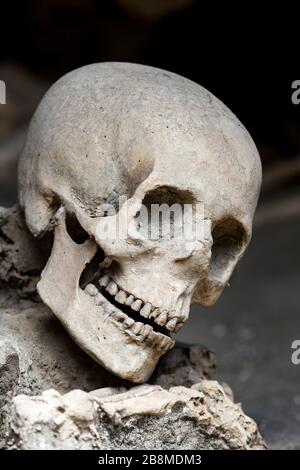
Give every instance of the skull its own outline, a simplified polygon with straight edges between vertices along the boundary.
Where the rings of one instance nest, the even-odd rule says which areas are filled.
[[[174,345],[173,333],[177,333],[187,320],[191,303],[210,306],[217,300],[250,241],[252,222],[261,184],[261,166],[259,156],[251,137],[233,114],[215,97],[196,83],[172,73],[146,66],[122,63],[103,63],[83,67],[66,75],[53,85],[41,102],[32,120],[19,168],[19,200],[25,214],[27,226],[35,236],[42,236],[47,232],[53,232],[53,248],[47,264],[42,273],[38,288],[42,300],[48,305],[80,347],[103,366],[122,378],[138,383],[148,379],[161,356]],[[144,230],[143,209],[154,205],[203,205],[205,228],[202,235],[190,240],[159,236],[151,239]],[[129,221],[124,237],[108,236],[126,213]],[[115,212],[102,209],[105,207],[114,208]],[[119,203],[125,195],[127,201]]]

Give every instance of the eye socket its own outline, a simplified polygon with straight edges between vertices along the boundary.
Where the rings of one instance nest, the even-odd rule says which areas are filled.
[[[211,258],[209,270],[213,277],[221,279],[225,276],[230,275],[248,242],[248,235],[241,223],[232,218],[228,218],[223,220],[216,225],[212,232],[213,242]]]
[[[66,229],[69,235],[74,242],[78,244],[82,244],[87,240],[90,238],[88,233],[84,230],[78,221],[75,215],[71,214],[67,214],[66,217]]]
[[[145,196],[143,200],[143,204],[147,207],[151,207],[151,204],[168,204],[170,207],[174,204],[190,204],[194,202],[194,197],[190,191],[172,187],[170,186],[160,186],[148,192]]]
[[[142,208],[136,215],[136,221],[137,229],[143,231],[143,234],[152,240],[159,240],[172,238],[182,230],[183,226],[183,222],[182,218],[184,213],[184,206],[187,204],[194,204],[195,202],[193,195],[189,191],[169,186],[161,186],[147,192],[142,202]]]

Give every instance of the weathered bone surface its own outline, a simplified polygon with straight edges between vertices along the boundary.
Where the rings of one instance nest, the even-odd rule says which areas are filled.
[[[33,449],[168,449],[265,449],[265,445],[254,422],[243,414],[240,405],[236,405],[228,398],[219,384],[213,381],[204,381],[189,389],[183,386],[170,388],[169,392],[158,386],[141,385],[126,391],[116,389],[106,388],[87,393],[79,390],[75,390],[65,395],[61,395],[54,390],[50,390],[37,397],[19,396],[14,399],[7,441],[7,448]]]
[[[201,86],[175,74],[146,66],[121,63],[103,63],[83,67],[62,77],[46,94],[33,117],[19,168],[20,203],[25,213],[27,224],[33,234],[41,236],[55,227],[53,249],[38,288],[41,297],[56,315],[80,347],[98,362],[116,375],[137,383],[143,382],[150,377],[159,359],[175,342],[169,335],[178,331],[187,319],[192,301],[205,306],[212,305],[218,298],[250,241],[253,215],[257,202],[261,181],[261,164],[255,145],[246,130],[226,106]],[[142,207],[160,203],[204,205],[206,229],[201,237],[193,241],[159,238],[152,241],[143,231]],[[131,223],[125,238],[103,237],[103,233],[111,234],[127,211]],[[103,204],[111,204],[118,212],[112,215],[103,209]],[[79,228],[91,237],[85,241],[80,235]],[[88,263],[95,269],[83,272]],[[127,204],[119,203],[123,196],[127,196]]]

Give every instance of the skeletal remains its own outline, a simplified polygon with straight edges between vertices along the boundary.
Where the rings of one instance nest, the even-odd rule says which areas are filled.
[[[41,102],[32,120],[19,168],[19,197],[28,227],[35,237],[54,234],[52,252],[38,284],[38,290],[43,302],[49,306],[81,348],[102,365],[117,375],[133,382],[143,382],[149,378],[160,356],[175,344],[170,333],[177,333],[187,320],[191,302],[210,307],[217,300],[250,241],[253,216],[257,202],[261,181],[261,166],[258,153],[250,136],[235,116],[216,98],[201,86],[175,74],[146,66],[121,63],[103,63],[84,67],[67,74],[52,86]],[[206,227],[203,236],[192,241],[181,239],[149,238],[141,228],[144,222],[138,219],[142,208],[161,203],[187,205],[203,204]],[[126,208],[131,222],[124,238],[102,237],[103,233],[110,234]],[[114,215],[102,209],[105,204],[115,208]],[[127,204],[118,204],[122,196],[127,196]]]

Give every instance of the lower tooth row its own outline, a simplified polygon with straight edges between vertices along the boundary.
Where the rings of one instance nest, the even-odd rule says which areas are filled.
[[[151,326],[140,322],[136,322],[131,318],[124,313],[117,309],[112,305],[106,302],[105,298],[101,294],[94,285],[88,284],[85,289],[88,294],[95,297],[95,301],[96,305],[103,305],[104,312],[112,319],[123,325],[127,331],[128,331],[144,340],[148,339],[152,344],[156,344],[160,348],[168,350],[173,346],[174,342],[172,339],[164,335],[155,332]]]
[[[174,346],[174,340],[168,337],[155,332],[150,325],[146,325],[140,322],[134,322],[134,324],[126,330],[130,333],[144,340],[150,341],[151,345],[155,345],[161,349],[167,350]],[[126,325],[126,319],[123,323],[123,325]]]
[[[140,313],[143,317],[148,318],[154,320],[157,324],[161,326],[165,326],[169,331],[177,331],[176,324],[178,320],[177,315],[174,318],[175,312],[169,313],[165,311],[161,312],[158,308],[153,309],[152,304],[147,302],[143,305],[142,300],[136,298],[131,294],[127,295],[125,291],[119,290],[117,283],[110,278],[109,274],[105,274],[99,281],[99,285],[107,290],[110,295],[114,296],[116,301],[123,305],[130,306],[132,310]]]
[[[132,294],[128,295],[123,291],[119,290],[118,286],[116,282],[112,280],[108,274],[105,274],[99,281],[100,287],[105,287],[107,291],[110,295],[114,296],[116,301],[123,305],[130,306],[132,310],[140,313],[143,317],[151,319],[155,321],[159,325],[165,327],[170,331],[174,331],[176,332],[182,327],[182,323],[178,322],[178,318],[172,317],[175,313],[169,314],[165,311],[161,312],[160,310],[156,308],[152,311],[152,304],[148,302],[143,305],[142,300],[133,298],[135,297]],[[97,288],[93,284],[89,284],[85,289],[89,295],[96,296],[98,292]]]

